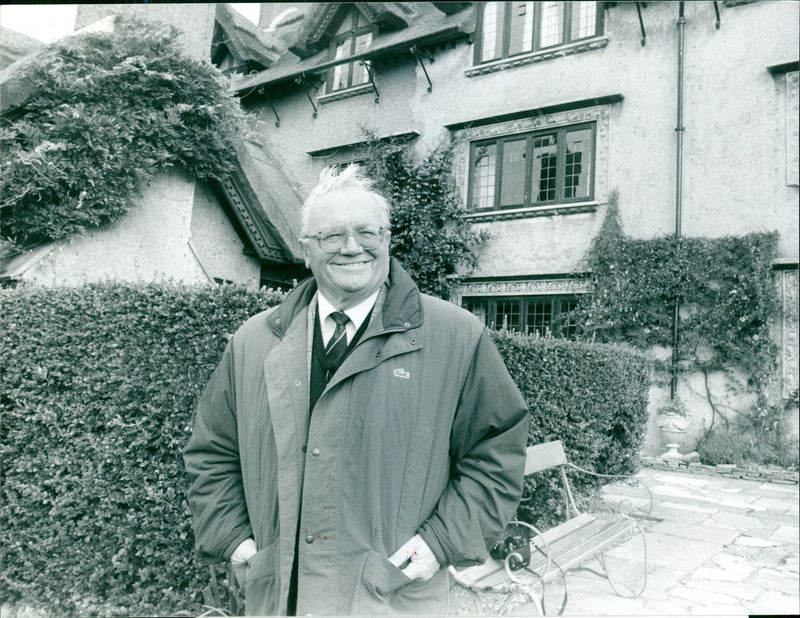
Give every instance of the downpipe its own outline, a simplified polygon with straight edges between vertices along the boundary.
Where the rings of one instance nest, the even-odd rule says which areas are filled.
[[[678,36],[678,64],[677,87],[677,100],[676,149],[676,192],[675,215],[675,237],[680,239],[682,232],[682,194],[683,172],[683,137],[685,128],[683,122],[683,103],[685,31],[685,2],[681,0],[679,4],[679,17],[677,22]],[[670,399],[674,400],[677,392],[678,372],[679,315],[680,307],[680,302],[677,296],[674,302],[673,325],[671,371]]]

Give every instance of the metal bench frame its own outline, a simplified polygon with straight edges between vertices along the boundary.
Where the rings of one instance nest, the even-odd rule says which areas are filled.
[[[521,570],[511,570],[511,560],[522,560],[519,554],[511,554],[502,561],[491,558],[481,565],[458,569],[451,566],[450,570],[456,583],[472,592],[480,613],[483,609],[478,593],[487,591],[507,594],[505,606],[515,592],[528,595],[540,616],[544,614],[543,600],[545,584],[560,574],[564,579],[564,595],[558,614],[563,613],[567,600],[566,576],[568,572],[582,570],[604,577],[616,594],[628,598],[636,598],[642,594],[646,586],[647,564],[646,540],[639,521],[626,512],[621,504],[610,519],[581,512],[578,508],[567,475],[567,468],[601,478],[633,480],[646,490],[648,508],[639,515],[648,516],[652,507],[652,496],[648,487],[636,478],[623,475],[604,475],[585,470],[568,462],[561,440],[528,447],[525,471],[525,476],[558,467],[566,498],[567,521],[544,532],[525,522],[512,522],[526,527],[532,532],[530,565]],[[639,583],[632,591],[624,590],[613,581],[606,564],[604,552],[635,534],[641,534],[643,551],[643,574]],[[600,571],[583,566],[588,561],[596,557],[600,566]],[[542,590],[536,594],[537,586]]]

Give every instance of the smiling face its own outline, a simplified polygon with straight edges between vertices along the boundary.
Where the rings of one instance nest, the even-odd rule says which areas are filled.
[[[347,309],[366,299],[381,286],[388,276],[389,268],[389,231],[384,232],[380,245],[376,249],[366,250],[361,247],[352,233],[361,228],[380,229],[389,225],[373,195],[362,190],[352,189],[335,189],[318,197],[309,207],[306,234],[312,236],[333,228],[343,228],[350,233],[344,246],[336,253],[325,253],[315,238],[302,238],[306,266],[311,269],[322,294],[339,310]]]

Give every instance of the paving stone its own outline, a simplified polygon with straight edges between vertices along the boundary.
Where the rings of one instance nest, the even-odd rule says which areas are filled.
[[[752,502],[748,502],[744,500],[739,500],[724,499],[713,502],[719,507],[728,511],[739,512],[764,511],[768,509],[763,506],[756,499]]]
[[[800,613],[800,603],[797,594],[789,595],[774,591],[765,591],[754,602],[745,604],[750,614],[777,614],[796,615]]]
[[[740,582],[702,580],[693,578],[685,581],[685,586],[715,593],[721,594],[742,600],[755,600],[759,595],[763,593],[763,589],[760,587]]]
[[[768,527],[772,529],[776,528],[777,524],[764,522],[762,519],[754,515],[750,515],[722,510],[711,515],[711,519],[720,527],[742,531],[743,530],[747,531],[757,529],[763,529]]]
[[[765,521],[780,523],[797,526],[798,524],[798,516],[793,514],[785,513],[778,513],[767,511],[758,514],[759,518]]]
[[[784,566],[788,560],[797,550],[791,546],[784,544],[771,547],[751,547],[743,545],[731,544],[725,548],[726,551],[742,558],[750,565],[759,568],[774,568],[791,572],[793,565]]]
[[[791,500],[779,499],[772,497],[767,498],[762,498],[754,503],[754,507],[761,507],[765,510],[785,514],[793,514],[797,515],[800,511],[800,505],[797,501]]]
[[[666,486],[675,487],[686,487],[699,488],[706,487],[713,482],[705,478],[697,478],[690,475],[659,472],[654,475],[654,481],[665,484]],[[650,489],[655,489],[652,485]]]
[[[782,525],[768,538],[770,540],[789,543],[800,544],[800,528],[797,526],[788,526]]]
[[[747,613],[746,608],[741,605],[697,605],[691,608],[691,614],[697,616],[742,616]]]
[[[783,485],[777,485],[773,483],[764,483],[759,486],[759,490],[768,494],[771,493],[787,494],[796,499],[800,498],[797,487],[791,487]]]
[[[767,591],[774,591],[796,597],[800,595],[800,584],[796,576],[773,569],[762,568],[748,578],[746,583],[758,586]]]
[[[691,541],[691,550],[687,552],[687,544],[677,541],[675,536],[648,532],[647,536],[648,558],[648,568],[652,569],[659,565],[671,568],[678,574],[690,572],[710,559],[720,548],[719,544],[702,541]]]
[[[729,595],[685,586],[675,588],[671,591],[672,595],[676,597],[685,599],[699,603],[709,607],[719,606],[734,607],[738,606],[741,610],[741,605],[737,603],[737,599]],[[707,613],[712,614],[725,612],[712,611]],[[693,608],[691,613],[700,613]]]
[[[736,538],[735,543],[741,545],[752,547],[771,547],[780,546],[780,542],[748,536],[743,534]]]
[[[704,525],[703,526],[684,522],[663,521],[650,528],[649,532],[672,535],[686,539],[697,540],[726,545],[734,541],[740,532],[734,529],[726,529]]]
[[[798,573],[799,567],[799,563],[798,556],[794,555],[786,559],[779,569],[781,572]]]
[[[691,605],[687,603],[686,605],[673,601],[660,600],[654,601],[645,599],[645,604],[639,615],[672,616],[682,616],[690,613]]]
[[[653,510],[651,514],[652,518],[660,520],[683,522],[698,524],[702,522],[707,521],[709,517],[709,513],[701,513],[666,507],[658,504]]]
[[[570,586],[569,593],[569,598],[564,614],[571,616],[583,615],[596,616],[602,615],[609,616],[627,616],[639,614],[645,605],[645,600],[641,598],[631,599],[620,597],[611,592],[605,594],[599,593],[595,590],[586,591],[574,590]],[[548,611],[555,613],[558,605],[554,603],[552,610],[548,604]]]
[[[666,508],[697,513],[710,514],[718,512],[719,509],[712,507],[700,506],[693,504],[688,504],[685,502],[680,502],[664,501],[659,503],[659,508]]]
[[[679,584],[685,573],[685,571],[677,569],[668,565],[654,565],[648,564],[648,569],[646,587],[643,596],[650,598],[663,598],[670,589]]]
[[[740,582],[745,580],[755,569],[754,567],[748,567],[741,565],[731,565],[720,568],[702,567],[693,572],[690,579],[695,580],[708,580],[719,581]]]

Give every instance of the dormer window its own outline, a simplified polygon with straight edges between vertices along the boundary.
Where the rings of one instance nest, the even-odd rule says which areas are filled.
[[[603,28],[601,3],[592,1],[543,1],[539,2],[488,2],[480,4],[479,40],[476,49],[475,65],[574,42],[601,34]]]
[[[331,43],[331,55],[333,60],[343,59],[361,53],[367,49],[372,41],[374,28],[356,7],[352,7],[344,16]],[[330,69],[328,74],[327,91],[333,92],[365,84],[369,81],[369,75],[365,64],[369,61],[353,61],[339,64]]]

